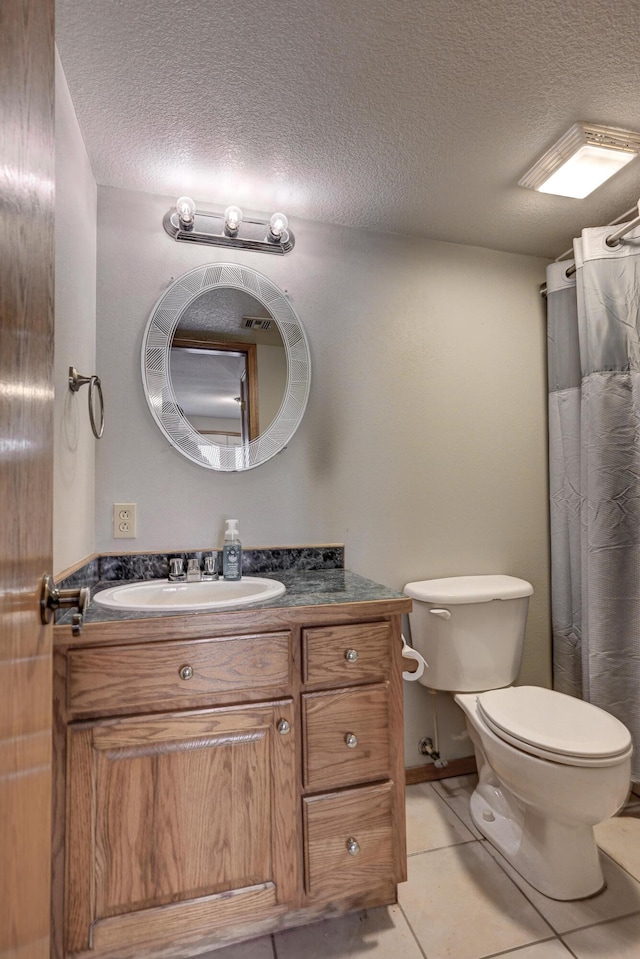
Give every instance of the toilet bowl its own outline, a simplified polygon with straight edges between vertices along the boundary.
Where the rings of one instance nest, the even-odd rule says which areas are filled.
[[[602,890],[604,883],[592,826],[614,815],[626,799],[630,780],[631,739],[625,727],[609,714],[589,704],[540,687],[509,687],[477,695],[468,693],[454,695],[455,702],[463,709],[476,755],[479,781],[470,803],[471,816],[478,829],[534,888],[551,898],[565,900],[585,898]],[[573,736],[571,731],[585,728],[572,724],[586,719],[586,727],[596,733],[591,745],[586,735]],[[500,726],[495,723],[492,706],[502,719]],[[504,694],[503,700],[492,701],[492,693]],[[549,736],[555,717],[561,722]],[[518,739],[526,728],[528,740]],[[540,711],[531,714],[537,701]]]
[[[628,730],[616,718],[589,703],[541,687],[511,686],[519,670],[528,602],[533,589],[526,581],[506,576],[476,576],[408,583],[404,591],[415,601],[410,618],[412,644],[428,662],[420,682],[432,689],[449,690],[463,712],[476,755],[479,781],[470,801],[471,816],[479,831],[532,886],[550,898],[568,900],[588,897],[603,889],[604,882],[592,826],[614,815],[624,802],[630,785],[632,743]]]

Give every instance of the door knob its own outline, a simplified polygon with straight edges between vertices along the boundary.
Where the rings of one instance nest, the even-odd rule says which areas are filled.
[[[78,608],[78,612],[72,617],[72,631],[74,635],[80,635],[85,612],[90,602],[90,591],[88,587],[61,589],[56,587],[52,576],[48,574],[43,577],[41,588],[40,602],[41,622],[45,625],[51,623],[54,611],[63,608]]]

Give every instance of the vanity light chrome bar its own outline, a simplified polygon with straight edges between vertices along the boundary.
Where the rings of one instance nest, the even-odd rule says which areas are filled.
[[[289,230],[286,218],[280,214],[276,214],[269,220],[244,218],[236,207],[228,208],[225,214],[218,214],[199,212],[193,207],[190,212],[184,203],[180,213],[177,208],[168,211],[163,218],[163,226],[168,235],[177,241],[203,244],[256,251],[279,255],[287,254],[294,248],[295,240],[293,233]],[[181,198],[176,206],[180,205],[185,198]],[[274,233],[274,225],[278,232]]]

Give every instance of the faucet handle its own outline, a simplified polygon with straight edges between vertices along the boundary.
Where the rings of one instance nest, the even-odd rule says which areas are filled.
[[[218,573],[216,568],[217,562],[217,554],[215,554],[204,557],[204,564],[203,575],[210,579],[218,579]]]
[[[169,576],[169,580],[176,580],[184,576],[184,562],[182,558],[177,557],[170,559],[169,564],[170,569]]]

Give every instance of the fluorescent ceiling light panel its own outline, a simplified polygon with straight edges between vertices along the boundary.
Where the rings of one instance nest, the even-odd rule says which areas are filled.
[[[584,198],[637,156],[640,151],[640,134],[631,131],[609,128],[592,124],[576,123],[518,182],[521,186],[547,193],[575,198]]]

